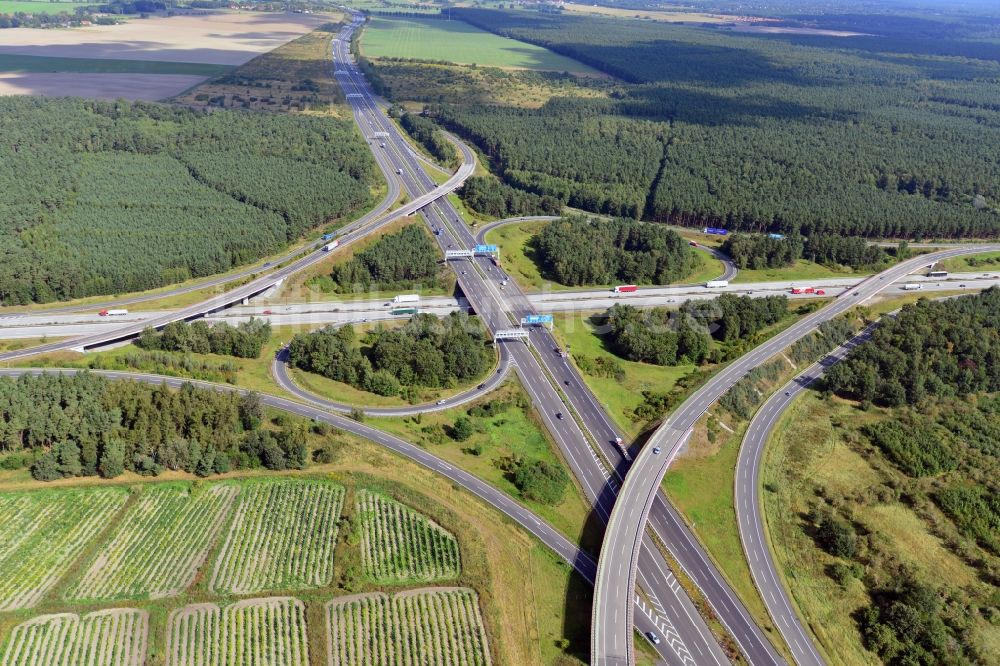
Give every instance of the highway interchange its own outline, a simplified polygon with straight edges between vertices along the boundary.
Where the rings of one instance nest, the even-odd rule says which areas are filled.
[[[673,664],[724,664],[730,661],[671,571],[651,535],[666,547],[705,597],[746,658],[752,665],[784,663],[674,508],[659,491],[660,480],[700,415],[742,375],[820,324],[875,295],[928,261],[1000,248],[995,245],[955,248],[909,260],[853,286],[843,284],[835,301],[803,319],[724,369],[675,411],[643,449],[624,456],[616,445],[617,430],[572,364],[558,352],[556,340],[543,328],[532,329],[528,342],[500,341],[499,373],[487,380],[486,391],[514,368],[532,398],[532,402],[602,522],[610,523],[598,563],[507,495],[418,448],[364,424],[330,413],[343,407],[319,401],[295,387],[277,358],[274,373],[283,387],[311,405],[267,395],[264,404],[330,423],[377,443],[446,476],[517,521],[596,584],[591,661],[596,664],[634,663],[633,630],[654,631],[664,640],[655,647],[665,662]],[[345,246],[398,218],[419,211],[434,230],[442,250],[470,248],[478,242],[444,195],[456,189],[474,168],[474,155],[462,144],[463,164],[444,186],[436,186],[421,166],[427,161],[415,153],[388,117],[349,56],[349,40],[362,21],[358,14],[334,43],[336,72],[359,125],[390,185],[386,198],[371,212],[345,228],[339,237]],[[243,278],[252,278],[248,283],[190,307],[110,325],[50,344],[0,354],[0,361],[12,361],[48,351],[95,348],[137,335],[143,328],[210,315],[267,290],[326,256],[314,245],[283,256],[272,271],[257,267],[165,293],[185,293]],[[489,329],[494,332],[515,327],[523,316],[575,301],[583,309],[604,309],[608,293],[526,296],[513,281],[502,286],[504,276],[486,257],[452,261],[461,292]],[[798,664],[822,663],[787,599],[785,610],[766,604]],[[769,562],[751,570],[763,597],[786,598],[766,549],[747,548],[748,559]],[[661,293],[646,293],[628,301],[640,305],[691,296],[662,287]],[[107,372],[112,379],[135,379],[178,386],[186,381],[150,375]],[[759,515],[737,505],[741,534],[759,525]],[[745,507],[756,506],[756,477],[749,477],[741,496]],[[164,297],[163,292],[90,307],[125,305]],[[738,477],[759,465],[759,458],[749,454],[745,466],[737,469]],[[387,214],[403,189],[413,201]],[[773,289],[767,286],[734,285],[737,291]],[[13,375],[40,370],[5,369],[0,374]],[[73,305],[43,311],[45,315],[61,314]],[[229,387],[193,382],[219,390],[239,390]],[[472,392],[461,395],[462,400],[475,398]]]

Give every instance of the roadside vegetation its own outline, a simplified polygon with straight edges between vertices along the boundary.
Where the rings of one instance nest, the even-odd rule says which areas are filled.
[[[410,224],[397,231],[382,236],[372,244],[354,254],[347,261],[335,263],[329,276],[315,278],[307,284],[324,291],[342,294],[404,290],[418,287],[432,289],[440,286],[439,276],[441,269],[439,265],[440,251],[426,230],[420,225]]]
[[[338,113],[337,107],[345,103],[342,90],[334,78],[330,62],[331,42],[340,28],[340,23],[330,23],[321,26],[311,32],[193,88],[176,97],[173,101],[197,108],[217,108],[270,111],[274,112],[323,114],[334,112],[350,121],[350,113]]]

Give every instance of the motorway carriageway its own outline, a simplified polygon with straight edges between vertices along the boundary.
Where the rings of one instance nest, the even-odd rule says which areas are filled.
[[[656,499],[661,496],[660,484],[668,466],[686,442],[695,423],[715,401],[748,372],[810,332],[821,323],[837,316],[875,296],[923,265],[951,257],[999,250],[999,244],[960,247],[920,256],[900,263],[864,281],[821,309],[805,317],[724,368],[677,408],[654,433],[631,466],[606,532],[600,557],[592,624],[592,664],[634,664],[632,645],[621,645],[620,636],[631,637],[633,628],[629,592],[636,583],[636,568],[642,552],[641,542]],[[800,650],[790,645],[796,663],[809,663],[811,645]],[[800,622],[793,613],[776,621],[780,624]],[[738,643],[743,636],[735,635]]]
[[[667,663],[688,665],[698,663],[724,664],[728,661],[691,601],[677,583],[663,559],[655,550],[646,550],[641,580],[650,597],[649,606],[636,597],[631,600],[641,607],[636,622],[643,631],[656,631],[664,638],[656,648]],[[590,446],[561,396],[540,366],[533,350],[521,342],[502,342],[511,355],[513,364],[521,378],[543,423],[559,446],[571,470],[602,521],[609,517],[614,495],[603,461]],[[372,146],[393,154],[393,159],[401,164],[399,176],[410,195],[416,195],[432,188],[433,184],[394,125],[390,122],[364,80],[350,61],[347,40],[348,34],[334,42],[338,78],[362,122],[362,131],[387,134]],[[484,260],[461,260],[453,264],[460,289],[491,331],[513,327],[519,318],[510,314],[497,279],[489,279],[491,264]],[[435,236],[442,250],[471,248],[476,242],[452,205],[443,198],[424,207],[422,212],[430,225],[443,231]],[[465,145],[458,144],[466,159],[471,152]],[[583,381],[579,381],[569,390],[580,390]]]
[[[717,298],[722,292],[759,297],[786,295],[793,301],[819,298],[813,294],[790,295],[791,282],[765,282],[732,285],[722,289],[707,289],[702,286],[656,287],[643,288],[633,293],[615,294],[608,290],[551,291],[524,294],[534,311],[546,313],[571,312],[601,312],[619,303],[640,307],[675,307],[688,300]],[[254,305],[238,305],[207,315],[205,321],[227,321],[233,324],[247,321],[252,317],[267,319],[277,326],[309,326],[406,318],[410,315],[391,315],[392,306],[382,299],[347,301],[313,301],[309,303],[291,303],[264,300]],[[109,327],[163,318],[176,312],[171,310],[132,311],[126,316],[103,317],[92,311],[69,314],[24,314],[0,315],[0,339],[12,339],[93,335]],[[905,279],[922,285],[921,293],[945,292],[962,290],[976,291],[1000,284],[1000,273],[961,273],[942,279],[913,274]],[[453,311],[470,309],[465,297],[432,296],[422,299],[419,305],[420,312],[443,316]],[[821,288],[826,292],[825,297],[835,297],[860,283],[865,278],[810,280],[793,286]],[[891,288],[894,296],[905,292],[900,285]]]

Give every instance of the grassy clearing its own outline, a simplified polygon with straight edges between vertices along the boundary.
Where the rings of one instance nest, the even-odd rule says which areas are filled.
[[[596,70],[581,63],[543,48],[490,33],[463,22],[437,19],[395,18],[375,18],[366,29],[362,38],[362,51],[365,56],[380,58],[400,58],[451,62],[456,64],[506,68],[564,72],[596,76],[600,75]]]
[[[757,270],[741,269],[733,281],[735,283],[764,282],[774,281],[793,282],[799,280],[807,280],[852,277],[862,277],[872,274],[868,272],[852,270],[848,267],[832,268],[802,259],[795,262],[792,266],[772,269],[761,269]]]
[[[938,263],[943,269],[952,272],[978,272],[995,271],[1000,265],[1000,252],[988,252],[976,255],[970,255],[951,258]]]
[[[921,579],[948,590],[941,594],[958,594],[975,608],[983,603],[980,599],[995,599],[997,589],[982,578],[981,569],[993,556],[965,545],[954,527],[927,498],[941,483],[936,478],[912,479],[905,476],[860,434],[865,426],[896,417],[895,411],[879,408],[863,411],[853,403],[835,397],[826,399],[814,392],[807,392],[786,412],[769,442],[764,463],[764,510],[769,537],[776,562],[800,614],[807,620],[830,665],[880,663],[876,656],[865,649],[857,621],[857,613],[871,602],[865,585],[879,586],[904,567]],[[827,553],[816,544],[804,518],[820,497],[829,498],[835,508],[845,506],[841,498],[850,498],[848,513],[851,522],[864,537],[864,578],[833,579],[833,566],[845,562]],[[970,641],[980,646],[987,660],[996,655],[997,627],[973,611],[968,616]]]
[[[539,291],[588,290],[606,288],[611,289],[614,285],[601,285],[582,287],[569,287],[544,278],[542,274],[540,260],[530,243],[533,238],[549,223],[545,221],[529,221],[501,226],[488,232],[485,237],[486,242],[500,246],[503,269],[518,283],[521,288],[528,292]],[[696,262],[690,273],[676,283],[681,284],[698,284],[717,277],[723,273],[724,267],[719,261],[702,252],[694,252]]]
[[[31,14],[56,14],[64,12],[69,14],[73,14],[77,8],[87,7],[89,5],[70,2],[49,2],[41,0],[34,1],[28,0],[0,0],[0,14],[11,14],[21,12]]]
[[[634,19],[641,19],[672,23],[720,24],[732,22],[736,17],[729,17],[721,15],[698,12],[687,12],[622,8],[566,3],[562,6],[568,12],[597,15],[610,17]]]
[[[79,58],[36,56],[13,54],[0,54],[0,72],[29,72],[33,73],[56,72],[91,73],[116,73],[174,74],[213,77],[219,76],[233,69],[229,66],[199,63]],[[8,3],[0,1],[0,13],[4,13],[3,6]],[[44,6],[50,3],[24,3]]]
[[[377,426],[425,447],[435,455],[483,479],[521,501],[574,541],[593,545],[594,534],[584,534],[588,516],[588,506],[576,486],[571,484],[563,500],[556,507],[522,499],[519,491],[501,467],[504,459],[511,457],[542,460],[554,465],[565,467],[555,447],[539,423],[522,388],[516,379],[510,379],[503,386],[471,405],[412,417],[379,419]],[[470,417],[476,431],[467,441],[457,442],[449,434],[452,425],[459,417],[466,416],[471,408],[490,401],[508,402],[508,407],[494,417]]]

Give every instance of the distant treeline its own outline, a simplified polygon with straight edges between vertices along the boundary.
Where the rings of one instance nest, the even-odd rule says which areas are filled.
[[[695,226],[721,226],[738,231],[794,234],[908,238],[994,236],[1000,235],[1000,165],[992,150],[1000,141],[1000,62],[992,60],[962,60],[924,53],[905,59],[873,49],[861,55],[850,50],[855,41],[766,38],[646,21],[454,7],[452,16],[500,34],[544,46],[618,77],[615,83],[586,82],[580,85],[605,91],[607,96],[560,94],[536,110],[443,96],[428,112],[443,124],[477,144],[508,185],[590,211]],[[970,39],[960,42],[972,54],[985,55],[983,46]],[[905,40],[893,38],[893,51],[905,50]],[[821,48],[789,42],[823,44]]]

